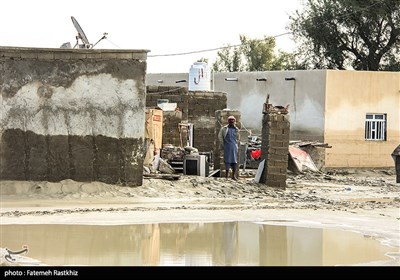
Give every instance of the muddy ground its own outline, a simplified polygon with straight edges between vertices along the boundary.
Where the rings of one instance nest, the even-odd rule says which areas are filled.
[[[337,228],[359,232],[377,239],[393,248],[391,255],[393,261],[381,265],[400,265],[400,184],[396,184],[394,170],[342,170],[317,173],[288,174],[286,191],[255,183],[251,171],[237,181],[222,178],[191,176],[182,176],[177,180],[154,179],[144,178],[143,185],[139,187],[103,184],[99,182],[85,183],[66,180],[57,183],[18,181],[1,181],[1,224],[124,224],[164,222],[235,221],[255,221],[281,225],[287,223],[293,225],[316,227]]]

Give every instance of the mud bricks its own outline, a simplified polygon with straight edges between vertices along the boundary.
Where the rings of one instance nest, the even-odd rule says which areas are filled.
[[[222,92],[206,91],[189,91],[188,100],[189,106],[189,114],[188,119],[189,123],[193,123],[194,129],[194,146],[201,152],[212,152],[216,144],[214,136],[215,134],[215,111],[225,109],[227,105],[227,100],[226,93]]]
[[[180,139],[178,127],[179,123],[193,123],[193,146],[201,152],[209,152],[214,150],[215,144],[215,111],[225,109],[227,105],[227,100],[226,93],[222,92],[206,91],[188,91],[188,88],[184,87],[160,86],[147,86],[146,91],[146,107],[157,107],[157,99],[168,99],[170,103],[177,103],[180,113],[170,112],[164,112],[163,124],[163,144],[171,144],[175,146],[180,146]]]
[[[290,123],[288,114],[282,114],[270,111],[266,111],[263,116],[262,125],[262,136],[261,159],[265,159],[264,169],[259,182],[270,186],[285,189],[286,187],[286,183],[288,160],[288,151],[290,131]]]

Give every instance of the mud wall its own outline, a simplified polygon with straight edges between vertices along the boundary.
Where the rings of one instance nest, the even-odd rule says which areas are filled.
[[[168,99],[170,103],[176,103],[181,114],[171,113],[164,114],[163,139],[163,144],[172,144],[178,146],[180,145],[178,126],[179,118],[184,123],[193,123],[193,146],[201,152],[209,152],[214,150],[215,145],[215,112],[226,108],[226,101],[227,103],[226,93],[222,92],[206,91],[190,91],[185,87],[151,86],[147,86],[146,107],[157,107],[157,99]]]
[[[141,50],[50,49],[0,47],[0,86],[1,98],[0,135],[1,139],[0,148],[0,179],[15,180],[59,181],[67,178],[79,181],[100,181],[108,183],[127,183],[134,185],[142,185],[145,94],[145,78],[147,51]]]

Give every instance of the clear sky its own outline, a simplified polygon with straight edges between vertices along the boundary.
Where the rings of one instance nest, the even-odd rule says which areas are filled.
[[[204,52],[189,55],[154,57],[152,55],[183,53],[216,48],[240,43],[239,34],[252,39],[261,39],[265,36],[275,36],[288,32],[286,28],[290,15],[296,10],[301,10],[303,0],[181,0],[144,0],[138,1],[126,0],[5,0],[0,0],[0,46],[59,48],[65,41],[75,45],[77,32],[71,20],[71,16],[75,17],[88,38],[90,43],[94,44],[102,37],[104,32],[108,33],[107,39],[99,42],[94,48],[99,49],[148,49],[147,73],[177,73],[189,72],[191,64],[201,58],[208,58],[210,63],[214,63],[217,51]],[[278,50],[292,51],[295,45],[288,34],[276,38]]]

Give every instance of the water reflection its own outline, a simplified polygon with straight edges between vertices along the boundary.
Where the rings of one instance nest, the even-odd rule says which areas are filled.
[[[248,222],[223,222],[219,223],[170,223],[135,225],[104,226],[82,225],[1,225],[1,248],[17,249],[26,244],[29,248],[28,256],[50,265],[128,266],[226,266],[231,265],[272,266],[316,266],[349,265],[389,259],[383,254],[394,249],[382,245],[376,240],[355,233],[337,230],[259,224]]]

